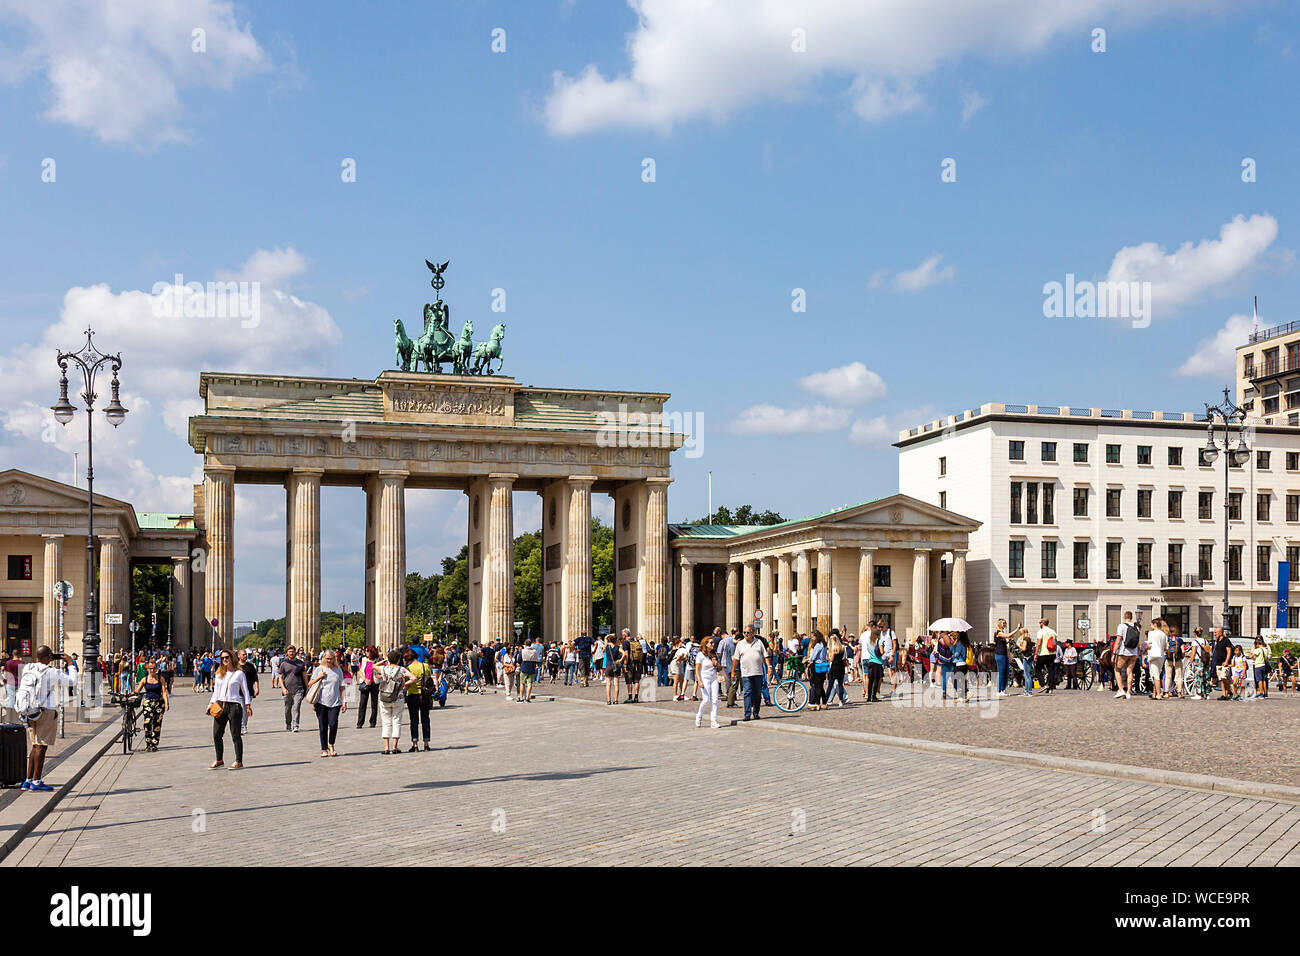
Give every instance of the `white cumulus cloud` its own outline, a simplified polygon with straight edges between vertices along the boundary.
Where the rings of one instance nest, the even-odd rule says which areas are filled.
[[[863,404],[882,397],[887,389],[883,379],[875,372],[870,370],[859,360],[840,367],[813,373],[800,379],[798,384],[804,389],[839,404]]]
[[[756,404],[743,410],[732,423],[732,428],[736,433],[754,435],[810,433],[818,433],[836,430],[844,427],[849,422],[850,412],[847,408],[837,408],[822,404],[798,407],[786,408],[770,404]]]
[[[1253,328],[1253,317],[1235,313],[1215,335],[1200,342],[1192,353],[1176,371],[1177,375],[1191,377],[1214,376],[1228,380],[1233,378],[1235,367],[1235,351],[1238,346],[1245,344]]]
[[[918,292],[942,282],[949,281],[955,277],[956,272],[954,267],[950,265],[940,266],[943,254],[935,254],[925,260],[913,269],[897,273],[893,279],[893,286],[896,291],[909,292]]]
[[[555,71],[543,111],[548,128],[555,135],[575,135],[610,127],[671,129],[677,123],[697,119],[721,120],[743,108],[773,100],[796,100],[810,96],[819,82],[841,80],[848,107],[869,123],[921,108],[926,100],[919,85],[941,66],[974,57],[992,60],[1038,53],[1069,42],[1086,44],[1090,27],[1131,23],[1164,15],[1232,8],[1229,0],[1200,0],[1191,6],[1180,0],[1024,0],[825,0],[627,0],[638,20],[626,43],[628,62],[621,72],[604,72],[593,62],[576,72]]]
[[[8,63],[0,68],[0,78],[15,84],[38,72],[48,82],[49,102],[45,117],[89,132],[102,141],[147,146],[189,138],[180,124],[183,108],[180,94],[186,87],[227,91],[241,78],[271,68],[271,63],[246,24],[239,26],[232,3],[221,0],[0,0],[0,22],[15,25],[24,36],[25,45],[7,57]],[[194,30],[204,30],[202,53],[194,51]]]
[[[1278,235],[1278,222],[1272,215],[1256,214],[1249,217],[1238,215],[1221,227],[1218,238],[1185,242],[1171,253],[1152,241],[1122,248],[1115,255],[1107,276],[1110,282],[1151,282],[1151,311],[1167,315],[1181,306],[1220,291],[1259,264]]]

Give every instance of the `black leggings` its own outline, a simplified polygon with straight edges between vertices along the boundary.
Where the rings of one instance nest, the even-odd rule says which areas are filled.
[[[341,705],[330,707],[315,702],[314,707],[318,722],[320,741],[322,750],[332,747],[336,739],[338,727],[338,721]]]
[[[826,702],[825,680],[827,675],[824,673],[817,673],[814,667],[808,675],[810,687],[810,704],[816,706]]]
[[[877,700],[883,677],[883,665],[879,663],[869,662],[867,669],[868,674],[867,697],[868,700]]]
[[[243,749],[242,738],[243,716],[243,703],[231,702],[226,702],[223,706],[222,714],[214,719],[213,728],[213,737],[216,761],[221,762],[224,757],[224,737],[227,724],[229,726],[233,742],[236,763],[242,763]]]
[[[412,746],[419,742],[421,725],[423,730],[425,744],[430,743],[430,703],[423,700],[422,695],[418,694],[408,694],[406,699],[410,721]]]

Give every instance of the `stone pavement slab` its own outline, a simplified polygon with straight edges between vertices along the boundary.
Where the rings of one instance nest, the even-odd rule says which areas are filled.
[[[314,727],[292,735],[281,730],[278,701],[268,700],[255,710],[244,771],[211,770],[211,726],[202,699],[178,693],[157,754],[105,755],[68,798],[2,864],[8,866],[252,865],[591,864],[655,865],[735,864],[1112,865],[1144,861],[1150,865],[1286,865],[1300,858],[1300,805],[796,734],[748,732],[751,728],[695,729],[690,721],[650,716],[634,707],[578,707],[558,702],[508,703],[500,695],[455,698],[432,715],[437,750],[381,757],[377,730],[359,730],[343,715],[335,759],[321,759]]]

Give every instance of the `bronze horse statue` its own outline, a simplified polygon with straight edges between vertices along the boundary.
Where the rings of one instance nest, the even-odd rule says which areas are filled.
[[[394,321],[396,362],[399,369],[403,371],[412,371],[412,359],[416,343],[408,337],[403,322],[399,319]]]

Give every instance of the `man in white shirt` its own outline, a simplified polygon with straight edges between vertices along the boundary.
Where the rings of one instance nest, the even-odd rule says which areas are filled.
[[[744,630],[743,640],[737,642],[733,657],[732,680],[738,675],[742,682],[744,706],[744,720],[758,719],[763,691],[763,679],[770,671],[768,650],[764,644],[756,639],[752,627],[748,626]]]
[[[1116,647],[1112,654],[1113,668],[1117,690],[1115,698],[1131,699],[1131,692],[1142,640],[1141,629],[1134,623],[1132,611],[1125,611],[1123,622],[1118,630]]]
[[[42,777],[44,760],[49,746],[53,745],[58,733],[58,710],[61,687],[75,687],[77,680],[76,663],[70,655],[61,655],[68,668],[64,673],[52,667],[53,653],[47,645],[41,645],[35,650],[36,661],[23,667],[15,700],[15,707],[26,724],[28,739],[31,746],[27,767],[27,776],[20,789],[29,792],[51,792],[54,788],[44,783]]]

